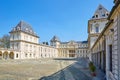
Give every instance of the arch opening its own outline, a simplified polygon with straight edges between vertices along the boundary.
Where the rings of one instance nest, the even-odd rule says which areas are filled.
[[[0,52],[0,59],[2,59],[2,55],[3,57],[1,50]]]
[[[10,52],[9,57],[10,59],[14,59],[14,53],[12,52]]]
[[[10,58],[9,57],[8,52],[6,50],[3,54],[3,58],[6,59]]]

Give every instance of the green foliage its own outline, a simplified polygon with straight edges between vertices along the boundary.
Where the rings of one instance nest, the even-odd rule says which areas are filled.
[[[90,71],[95,72],[96,71],[96,67],[94,65],[92,61],[91,63],[90,61],[89,66]]]
[[[10,36],[8,35],[3,35],[2,39],[1,37],[0,40],[0,47],[3,48],[9,48],[10,46]]]
[[[90,68],[91,71],[94,72],[96,71],[96,68],[93,64]]]

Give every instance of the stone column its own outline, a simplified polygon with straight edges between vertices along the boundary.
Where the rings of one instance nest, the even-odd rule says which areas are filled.
[[[108,42],[108,38],[106,38],[106,74],[107,80],[109,80],[109,49]]]

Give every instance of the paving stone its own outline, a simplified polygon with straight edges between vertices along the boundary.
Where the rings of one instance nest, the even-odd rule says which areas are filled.
[[[37,79],[42,80],[102,80],[103,76],[104,76],[103,73],[98,70],[97,69],[97,74],[99,74],[95,77],[92,77],[88,68],[88,63],[87,59],[81,58],[78,60],[62,60],[46,59],[30,60],[10,60],[0,61],[0,80],[5,80],[9,79],[14,80],[39,80]]]

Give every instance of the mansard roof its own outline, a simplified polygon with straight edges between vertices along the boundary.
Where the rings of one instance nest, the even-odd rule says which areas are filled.
[[[100,4],[92,17],[92,19],[96,19],[107,18],[109,14],[109,11]]]
[[[54,42],[60,42],[60,40],[57,36],[53,36],[53,38],[49,41]]]
[[[17,31],[21,31],[32,35],[35,36],[37,36],[38,37],[36,33],[34,31],[32,27],[33,26],[31,26],[27,23],[23,21],[20,21],[17,25],[17,26],[12,29],[10,33],[13,32]]]
[[[87,41],[77,41],[77,43],[87,44],[89,42]]]
[[[81,44],[79,43],[83,44],[87,44],[89,42],[87,41],[73,41],[76,43]],[[67,42],[61,42],[61,44],[66,44],[70,42],[71,41]]]

